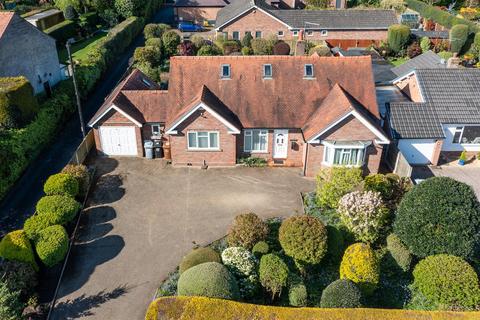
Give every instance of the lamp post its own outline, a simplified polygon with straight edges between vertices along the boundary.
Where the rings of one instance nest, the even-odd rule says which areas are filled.
[[[70,40],[67,40],[66,45],[66,47],[72,72],[72,75],[74,87],[76,98],[77,107],[79,115],[80,125],[81,131],[84,139],[86,135],[85,131],[85,127],[83,118],[83,114],[81,106],[80,94],[79,93],[75,75],[75,65],[74,65],[71,53],[70,46]]]

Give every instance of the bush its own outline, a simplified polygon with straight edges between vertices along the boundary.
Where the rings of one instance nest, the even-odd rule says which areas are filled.
[[[440,57],[440,58],[445,60],[446,61],[452,57],[453,57],[453,53],[452,52],[444,51],[440,51],[442,52],[438,52],[438,54]]]
[[[398,208],[394,225],[395,233],[414,255],[421,257],[442,253],[450,254],[466,258],[473,257],[476,249],[480,242],[480,205],[472,188],[466,184],[447,177],[435,177],[426,180],[415,187],[404,196]]]
[[[142,1],[138,0],[114,0],[114,5],[116,10],[122,17],[127,18],[134,16],[142,16],[141,11]]]
[[[12,128],[20,126],[31,120],[39,112],[39,106],[33,92],[33,88],[28,80],[24,76],[18,77],[10,77],[0,78],[0,128]]]
[[[252,55],[253,52],[251,48],[249,47],[243,47],[241,50],[242,55],[245,56]]]
[[[271,55],[273,52],[273,46],[271,42],[265,39],[261,38],[256,38],[251,41],[251,46],[254,55]]]
[[[362,192],[360,191],[355,191],[345,195],[340,199],[338,209],[337,211],[340,216],[340,218],[349,231],[352,232],[357,240],[372,243],[378,239],[385,225],[387,216],[389,212],[385,206],[379,192],[369,191]]]
[[[319,205],[323,207],[336,208],[341,197],[355,189],[362,181],[362,170],[359,168],[335,167],[331,168],[322,169],[317,176],[317,201]]]
[[[259,258],[260,257],[263,255],[268,253],[270,248],[269,247],[268,243],[264,241],[259,241],[254,245],[252,249],[252,253],[257,257]]]
[[[227,40],[223,42],[222,43],[222,50],[224,55],[231,55],[231,54],[236,52],[240,52],[241,48],[241,46],[239,42],[235,40]]]
[[[12,291],[19,292],[22,297],[27,297],[31,295],[35,290],[35,288],[38,284],[38,278],[36,270],[31,266],[33,265],[24,262],[4,260],[0,262],[0,271],[1,279],[7,284],[8,288]]]
[[[267,254],[262,256],[260,263],[259,269],[260,281],[262,285],[267,291],[271,293],[273,299],[277,296],[281,295],[282,288],[286,286],[287,282],[288,274],[288,268],[284,261],[278,256],[274,254]]]
[[[67,5],[64,10],[64,15],[65,19],[70,20],[72,20],[76,19],[77,15],[77,13],[75,9],[72,5]]]
[[[69,174],[63,173],[59,173],[50,176],[44,185],[44,191],[46,195],[64,195],[74,197],[78,194],[79,188],[79,184],[76,178]]]
[[[79,188],[79,195],[85,196],[88,190],[88,189],[90,182],[90,175],[88,171],[88,169],[85,165],[79,164],[80,165],[69,164],[63,168],[61,172],[65,174],[67,174],[74,177],[77,181]]]
[[[178,47],[179,54],[182,56],[194,56],[196,53],[196,49],[194,45],[191,41],[187,40],[184,40]]]
[[[220,263],[221,261],[220,255],[214,250],[210,248],[206,247],[207,248],[198,248],[193,250],[184,257],[183,258],[179,268],[180,275],[181,274],[192,267],[200,264],[208,262],[215,262]]]
[[[48,218],[52,224],[58,224],[62,225],[67,223],[73,220],[77,213],[81,209],[81,205],[74,199],[68,196],[56,195],[51,196],[46,196],[41,198],[38,202],[36,206],[36,210],[39,215],[43,215],[48,216]]]
[[[30,240],[35,241],[36,241],[40,232],[50,226],[54,225],[56,224],[52,222],[52,218],[49,214],[45,214],[41,215],[37,214],[32,216],[27,219],[26,220],[24,224],[24,229],[25,233]]]
[[[303,284],[298,284],[291,286],[289,290],[289,302],[290,306],[299,307],[304,307],[307,305],[308,301],[308,296],[306,286]]]
[[[162,57],[161,47],[150,46],[146,46],[144,47],[137,47],[134,52],[134,60],[136,64],[143,64],[147,63],[152,66],[154,66],[160,64]]]
[[[144,33],[145,39],[157,38],[161,38],[164,32],[171,29],[169,25],[163,24],[154,24],[150,23],[152,24],[147,24],[144,28]]]
[[[29,264],[36,270],[38,270],[38,267],[36,263],[32,247],[24,231],[22,230],[17,230],[9,233],[4,236],[0,242],[0,257],[9,260],[24,262]]]
[[[467,25],[460,24],[452,27],[449,34],[449,38],[451,46],[451,51],[455,53],[460,53],[466,42],[469,34],[469,30]]]
[[[241,297],[245,299],[254,296],[258,286],[258,276],[256,270],[258,262],[254,255],[247,250],[241,247],[228,247],[222,253],[222,262],[232,273],[236,277]]]
[[[57,41],[62,43],[66,43],[68,39],[75,37],[77,33],[77,26],[75,22],[71,20],[66,20],[64,21],[44,30],[43,32],[52,37]]]
[[[177,52],[177,48],[180,43],[180,37],[177,32],[173,30],[170,30],[165,32],[162,36],[162,40],[163,46],[166,56],[170,57],[171,56],[176,54]]]
[[[410,39],[410,29],[407,25],[396,24],[392,25],[388,28],[388,33],[387,38],[388,44],[392,51],[398,54],[402,50],[406,47]]]
[[[422,50],[418,42],[415,41],[407,47],[407,56],[411,59],[421,54],[422,54]]]
[[[290,47],[287,42],[282,41],[280,41],[274,45],[273,50],[273,54],[276,55],[290,55]]]
[[[342,259],[340,267],[340,278],[350,280],[357,284],[360,289],[366,294],[371,294],[378,286],[380,275],[379,264],[374,252],[369,245],[361,243],[355,243],[347,248]]]
[[[23,305],[20,299],[20,293],[17,291],[13,291],[9,289],[7,284],[4,280],[0,280],[0,319],[5,320],[17,320],[22,318],[22,313]]]
[[[48,227],[40,232],[37,240],[35,246],[36,251],[42,263],[48,267],[51,267],[55,265],[64,260],[68,250],[68,241],[69,243],[68,235],[66,231],[63,226],[59,225],[55,225]]]
[[[431,42],[429,38],[425,36],[426,37],[422,37],[420,41],[420,46],[422,50],[424,53],[430,50],[431,48]]]
[[[265,167],[267,164],[267,160],[263,158],[257,157],[247,156],[249,157],[244,157],[240,158],[238,162],[241,164],[243,164],[248,167]]]
[[[160,49],[161,52],[162,43],[162,39],[160,38],[148,38],[150,39],[146,39],[145,44],[146,47],[154,47]]]
[[[320,306],[323,308],[358,308],[362,307],[362,294],[360,290],[355,283],[347,279],[338,279],[327,286],[322,292]]]
[[[396,11],[398,13],[403,13],[405,10],[406,9],[405,4],[403,0],[381,0],[380,3],[380,7],[384,9],[392,9]]]
[[[327,56],[327,57],[332,55],[331,51],[329,47],[325,45],[318,45],[313,47],[308,51],[309,55],[316,53],[320,56]]]
[[[335,260],[340,260],[343,255],[345,243],[343,235],[341,231],[335,227],[330,225],[326,225],[327,233],[327,255],[331,258]]]
[[[393,258],[396,262],[399,267],[405,272],[409,271],[412,263],[412,256],[410,252],[406,246],[401,242],[397,235],[392,233],[386,238],[387,244],[387,248]]]
[[[475,34],[473,43],[471,47],[471,53],[478,59],[480,59],[480,32],[479,32]]]
[[[197,55],[200,56],[217,56],[222,54],[221,49],[216,46],[217,45],[211,44],[205,44],[197,51]]]
[[[379,174],[371,174],[366,176],[363,183],[363,189],[366,191],[372,191],[379,192],[381,195],[383,200],[388,201],[393,199],[397,191],[397,186],[398,182],[397,182],[400,178],[393,174],[389,175]]]
[[[178,295],[183,296],[201,296],[215,298],[235,300],[239,298],[239,292],[237,284],[234,277],[231,274],[226,267],[216,262],[209,262],[200,264],[189,269],[182,273],[178,282]]]
[[[227,238],[228,246],[241,246],[249,250],[253,248],[254,244],[267,238],[269,230],[267,224],[254,213],[247,213],[245,214],[241,214],[235,217],[233,224],[230,228]]]
[[[251,43],[253,39],[252,35],[250,34],[252,33],[246,33],[241,42],[242,47],[246,47],[251,48]]]
[[[465,261],[461,258],[449,255],[441,254],[428,257],[418,263],[413,272],[414,279],[413,288],[419,292],[432,303],[441,309],[462,310],[471,310],[480,307],[480,292],[479,279],[473,268]]]
[[[203,45],[207,44],[208,40],[207,42],[201,35],[195,34],[192,36],[191,36],[190,40],[194,45],[196,49],[198,49],[202,47]]]

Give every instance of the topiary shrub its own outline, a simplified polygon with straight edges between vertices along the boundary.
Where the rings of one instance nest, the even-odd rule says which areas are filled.
[[[345,243],[343,235],[341,231],[335,227],[330,225],[326,225],[327,233],[327,255],[335,261],[340,260],[344,253]]]
[[[270,249],[268,243],[264,241],[259,241],[254,245],[252,249],[252,253],[257,257],[261,257],[263,255],[268,253]]]
[[[21,76],[19,77],[0,77],[0,127],[9,128],[16,127],[29,121],[39,112],[39,105],[34,94],[33,88],[27,78]]]
[[[355,191],[345,195],[340,199],[338,209],[337,211],[341,220],[350,232],[352,232],[357,240],[372,243],[376,241],[379,237],[383,228],[384,228],[389,211],[384,204],[379,192],[369,191],[362,192],[360,191]]]
[[[450,254],[466,258],[473,257],[476,249],[480,242],[480,205],[472,188],[466,184],[447,177],[435,177],[426,180],[416,186],[404,196],[398,208],[394,225],[394,232],[413,254],[422,257],[442,253]]]
[[[162,42],[164,51],[167,57],[169,57],[176,54],[177,52],[177,48],[181,41],[179,34],[175,31],[174,30],[170,30],[165,32],[162,36]]]
[[[323,308],[357,308],[362,307],[362,294],[360,290],[355,283],[347,279],[338,279],[327,286],[323,291],[321,297],[320,306]]]
[[[79,189],[79,195],[85,196],[87,192],[90,182],[90,175],[86,166],[81,164],[79,165],[69,164],[62,169],[62,173],[67,174],[76,178],[78,183]]]
[[[249,250],[253,248],[254,244],[267,238],[269,230],[268,229],[268,225],[254,213],[247,213],[245,214],[241,214],[236,216],[234,220],[233,224],[230,228],[227,238],[228,246],[241,246]]]
[[[150,39],[146,39],[145,43],[145,47],[153,47],[157,49],[158,51],[159,47],[161,52],[162,43],[162,39],[160,38],[148,38]]]
[[[28,238],[23,230],[17,230],[9,233],[4,236],[0,242],[0,257],[9,260],[24,262],[29,264],[36,270],[38,270],[38,267],[36,263],[32,247]]]
[[[269,41],[265,39],[261,38],[256,38],[251,41],[251,46],[254,55],[271,55],[273,52],[273,44]]]
[[[232,274],[236,277],[239,288],[240,294],[242,298],[248,298],[254,296],[258,286],[258,275],[256,271],[258,262],[255,256],[250,252],[242,247],[229,247],[224,250],[221,255],[223,264],[229,269]]]
[[[431,303],[440,309],[463,310],[471,310],[480,307],[480,289],[478,277],[474,270],[467,262],[460,258],[450,255],[441,254],[428,257],[418,263],[413,271],[414,281],[412,286],[414,290],[419,292]]]
[[[374,252],[369,245],[362,243],[355,243],[348,247],[345,252],[340,265],[340,278],[350,280],[357,284],[360,289],[366,294],[372,294],[377,287],[380,279],[379,263]]]
[[[28,263],[17,261],[4,260],[0,262],[0,274],[10,290],[19,292],[23,297],[27,297],[34,293],[36,287],[38,283],[38,278],[36,270]]]
[[[325,226],[321,220],[315,217],[305,215],[301,216],[294,216],[283,221],[279,230],[279,241],[286,254],[292,257],[300,266],[304,264],[318,264],[326,254],[327,248],[327,231]]]
[[[183,296],[203,296],[213,298],[217,298],[235,300],[239,298],[239,292],[237,284],[233,276],[226,267],[219,263],[215,262],[206,262],[190,268],[183,273],[181,275],[178,282],[178,295]]]
[[[457,24],[451,28],[449,35],[450,45],[450,51],[456,53],[460,53],[467,40],[469,33],[469,28],[467,25],[461,24]]]
[[[386,238],[387,244],[387,248],[393,258],[396,262],[399,267],[405,272],[409,271],[412,263],[412,256],[410,252],[407,247],[403,244],[396,234],[392,233]]]
[[[50,176],[47,180],[44,185],[44,191],[46,195],[67,195],[73,197],[77,196],[79,191],[79,184],[76,178],[69,174],[63,173],[59,173]]]
[[[354,190],[362,181],[362,170],[359,168],[337,167],[322,169],[317,176],[317,187],[316,191],[318,204],[323,207],[336,208],[341,197],[346,194]]]
[[[52,222],[51,215],[46,214],[42,215],[37,214],[30,217],[25,221],[24,226],[24,230],[26,235],[30,240],[35,241],[36,241],[40,232],[50,226],[55,225],[56,224]]]
[[[332,55],[331,51],[329,47],[325,45],[318,45],[313,47],[308,51],[309,55],[316,53],[320,56],[325,56],[327,57]]]
[[[53,225],[41,231],[35,244],[35,247],[37,254],[44,265],[51,267],[64,260],[68,250],[68,235],[64,227],[60,225]]]
[[[281,295],[282,288],[286,286],[287,282],[288,274],[288,267],[282,259],[278,256],[274,254],[267,254],[262,256],[260,263],[259,270],[260,282],[265,289],[272,294],[272,301],[277,296]]]
[[[307,305],[308,301],[308,295],[306,286],[303,284],[297,284],[290,287],[288,296],[289,298],[289,302],[290,306],[299,307],[304,307]]]
[[[72,198],[68,196],[56,195],[51,196],[46,196],[41,198],[38,202],[36,206],[36,210],[39,215],[47,215],[50,222],[54,224],[60,224],[62,225],[71,221],[72,221],[81,207],[80,203],[76,201]]]
[[[214,262],[221,263],[221,258],[219,254],[214,250],[210,248],[206,247],[207,248],[198,248],[193,250],[184,257],[183,257],[182,261],[179,266],[179,270],[180,274],[181,274],[190,268],[203,263],[210,262]]]
[[[143,32],[146,40],[148,40],[152,38],[161,38],[164,32],[172,28],[165,24],[156,24],[150,23],[145,26]]]
[[[273,48],[273,54],[276,55],[290,55],[290,51],[291,49],[287,42],[281,41],[280,41],[276,43]]]
[[[398,53],[402,50],[405,49],[410,39],[410,29],[408,26],[400,24],[395,24],[388,27],[387,41],[390,48],[393,52]]]

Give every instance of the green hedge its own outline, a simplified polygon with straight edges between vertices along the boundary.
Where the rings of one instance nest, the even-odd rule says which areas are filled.
[[[36,98],[34,94],[33,88],[27,78],[21,76],[19,77],[8,77],[0,78],[0,127],[9,128],[18,126],[31,120],[39,112],[39,106]]]
[[[76,178],[69,174],[63,173],[59,173],[50,176],[47,180],[44,185],[44,191],[46,195],[65,195],[73,197],[77,196],[79,192],[79,184]]]
[[[40,232],[49,227],[56,224],[52,221],[52,220],[49,215],[41,215],[37,214],[32,216],[27,219],[26,220],[24,224],[24,230],[27,236],[30,240],[35,241],[38,239]]]
[[[183,258],[179,268],[180,275],[181,274],[192,267],[200,264],[208,262],[214,262],[221,263],[221,258],[219,254],[214,250],[210,248],[206,247],[207,248],[199,248],[195,249],[190,252]]]
[[[38,240],[35,245],[36,251],[42,263],[49,267],[51,267],[62,261],[65,257],[67,253],[68,249],[68,235],[66,231],[63,226],[57,225],[53,225],[40,232]]]
[[[76,30],[77,26],[75,22],[70,20],[66,20],[62,22],[44,30],[45,33],[52,37],[56,40],[62,43],[66,43],[67,40],[71,38],[76,36]]]
[[[73,220],[77,213],[81,209],[81,204],[74,199],[68,196],[58,195],[53,195],[51,196],[46,196],[41,198],[36,205],[36,209],[39,215],[49,215],[51,220],[56,224],[65,224]]]
[[[28,263],[37,270],[38,269],[30,242],[23,230],[17,230],[11,232],[4,236],[0,242],[0,257],[9,260],[24,262]]]

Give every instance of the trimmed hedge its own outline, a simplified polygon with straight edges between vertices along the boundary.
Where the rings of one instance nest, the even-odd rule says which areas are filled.
[[[74,197],[79,193],[79,187],[78,182],[76,178],[69,174],[63,173],[59,173],[50,176],[47,180],[44,185],[44,191],[47,196],[56,195],[62,195]]]
[[[39,215],[49,216],[50,221],[54,224],[65,224],[73,220],[73,219],[81,208],[81,204],[74,199],[68,196],[56,195],[51,196],[46,196],[41,198],[36,205],[36,209]]]
[[[402,50],[406,48],[410,38],[410,29],[408,26],[400,24],[394,24],[396,25],[391,25],[388,29],[387,39],[389,47],[393,52],[398,53]]]
[[[35,241],[38,237],[40,232],[50,226],[55,225],[56,224],[52,222],[50,215],[41,215],[37,214],[30,217],[25,221],[24,226],[24,230],[27,236],[30,240]]]
[[[76,32],[77,27],[76,23],[74,21],[70,20],[66,20],[64,21],[44,30],[44,32],[48,35],[52,37],[56,40],[62,43],[66,43],[67,40],[76,36],[77,30]]]
[[[350,280],[357,284],[360,289],[367,295],[371,294],[378,286],[380,279],[380,271],[379,262],[374,252],[369,245],[362,243],[355,243],[347,248],[341,262],[340,269],[340,278]]]
[[[289,304],[292,306],[299,307],[303,307],[307,305],[308,301],[308,295],[306,286],[303,284],[297,284],[290,287],[288,296],[289,298]]]
[[[39,234],[38,240],[36,241],[35,246],[36,251],[42,263],[49,267],[56,265],[64,259],[67,253],[68,249],[68,235],[64,227],[60,225],[53,225],[41,231]]]
[[[265,240],[267,238],[269,230],[268,225],[260,218],[254,213],[247,213],[245,214],[241,214],[236,216],[227,236],[227,241],[230,246],[241,246],[249,250],[251,250],[255,244],[259,241]]]
[[[449,320],[453,319],[460,320],[477,320],[480,314],[479,312],[436,312],[405,310],[379,309],[333,309],[311,308],[293,308],[248,304],[226,300],[212,299],[201,297],[164,297],[154,300],[149,307],[145,319],[148,320],[160,320],[165,319],[166,315],[169,320],[225,319],[248,320],[252,319],[252,315],[258,320],[316,320],[320,319],[325,320],[366,320],[377,319],[400,320],[410,319],[421,320]]]
[[[338,279],[330,284],[323,290],[321,298],[320,306],[323,308],[357,308],[362,307],[362,294],[360,290],[355,283],[347,279]]]
[[[469,33],[469,30],[467,25],[459,24],[461,25],[456,25],[452,27],[449,33],[449,38],[451,46],[450,52],[458,53],[462,52],[462,49],[467,41]]]
[[[216,262],[207,262],[193,267],[182,273],[178,281],[178,295],[183,296],[202,296],[214,298],[231,299],[235,300],[239,298],[239,290],[235,279],[225,266]]]
[[[346,194],[354,190],[362,181],[362,170],[359,168],[337,167],[327,168],[321,170],[317,176],[317,186],[316,190],[317,198],[317,203],[322,207],[337,208],[339,200]]]
[[[31,120],[39,111],[39,105],[34,94],[33,88],[27,78],[22,76],[18,77],[4,77],[0,78],[0,127],[10,128],[19,126]]]
[[[69,164],[63,168],[61,172],[64,173],[68,174],[76,178],[79,188],[79,195],[84,196],[86,195],[90,182],[90,175],[88,169],[85,165],[82,164],[78,165],[73,164]]]
[[[17,230],[11,232],[4,236],[0,242],[0,257],[8,260],[12,260],[17,261],[29,263],[35,270],[39,270],[38,269],[30,242],[27,237],[23,230]]]
[[[214,250],[210,248],[207,247],[203,248],[198,248],[193,250],[185,256],[180,264],[179,269],[180,274],[191,268],[197,265],[208,262],[214,262],[221,263],[221,258],[219,254]]]
[[[387,248],[393,258],[399,267],[405,272],[409,271],[412,263],[412,256],[410,252],[407,247],[403,244],[396,234],[391,233],[386,240],[387,244]]]

